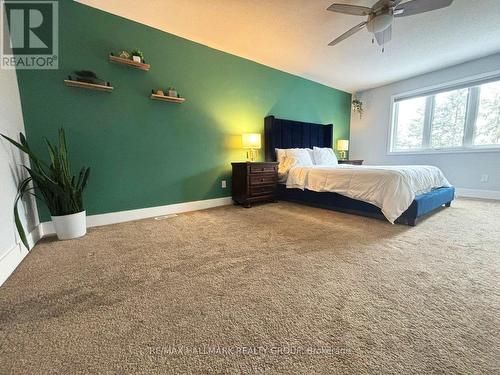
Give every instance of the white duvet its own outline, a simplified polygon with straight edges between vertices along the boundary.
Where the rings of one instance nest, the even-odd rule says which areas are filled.
[[[370,203],[380,208],[385,217],[392,223],[409,207],[417,195],[424,194],[436,188],[451,186],[440,169],[433,166],[356,166],[343,164],[343,165],[334,166],[292,167],[288,172],[286,180],[286,187],[312,190],[318,192],[334,192],[355,199]]]

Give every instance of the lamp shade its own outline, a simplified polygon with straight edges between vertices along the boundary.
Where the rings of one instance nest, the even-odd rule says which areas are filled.
[[[242,134],[242,144],[243,148],[258,149],[262,148],[261,147],[261,134],[255,133],[246,133]]]
[[[347,140],[343,140],[339,139],[338,141],[337,139],[337,150],[340,151],[348,151],[349,149],[349,141]]]

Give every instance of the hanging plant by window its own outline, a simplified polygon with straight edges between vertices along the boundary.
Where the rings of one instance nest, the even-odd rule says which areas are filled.
[[[353,111],[359,113],[360,118],[362,117],[363,111],[363,102],[356,98],[355,97],[352,101],[352,107]]]

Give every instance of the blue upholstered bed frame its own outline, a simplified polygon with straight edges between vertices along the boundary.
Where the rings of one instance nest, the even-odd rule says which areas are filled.
[[[326,125],[279,119],[269,115],[265,120],[265,155],[266,161],[276,161],[275,148],[293,148],[332,147],[333,137],[333,124]],[[318,207],[377,218],[386,219],[379,208],[368,203],[346,197],[337,193],[325,192],[316,192],[308,190],[288,189],[281,183],[278,188],[278,199],[296,202]],[[395,222],[414,226],[418,219],[444,206],[449,207],[455,195],[455,189],[451,187],[442,187],[428,193],[417,196],[410,206]]]

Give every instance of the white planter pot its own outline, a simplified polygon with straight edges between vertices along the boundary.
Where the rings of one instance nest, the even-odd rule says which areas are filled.
[[[140,56],[132,56],[132,58],[134,62],[138,62],[141,63],[142,61]]]
[[[59,240],[64,240],[76,238],[84,236],[86,233],[86,210],[78,213],[68,215],[58,216],[51,216],[52,220],[57,236]]]
[[[168,92],[168,96],[173,97],[177,97],[177,91],[175,90],[169,90]]]

